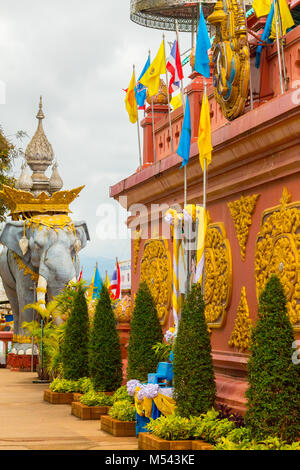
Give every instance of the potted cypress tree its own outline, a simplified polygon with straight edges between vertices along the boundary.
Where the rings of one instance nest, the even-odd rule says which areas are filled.
[[[246,393],[248,400],[248,407],[245,418],[246,425],[250,427],[253,437],[257,439],[263,439],[273,435],[290,442],[300,436],[300,374],[299,367],[292,363],[292,345],[294,341],[293,329],[287,313],[286,300],[282,284],[277,276],[273,275],[269,280],[259,299],[259,310],[257,324],[252,333],[250,349],[251,354],[248,364],[248,375],[249,387]]]
[[[87,377],[89,373],[88,362],[89,329],[89,320],[88,309],[83,286],[79,285],[75,297],[70,317],[67,322],[65,329],[64,340],[62,346],[62,365],[63,375],[65,379],[73,380],[77,380],[84,377]]]
[[[200,285],[194,284],[185,301],[183,307],[177,335],[175,342],[173,367],[174,375],[174,396],[179,414],[183,417],[198,416],[203,413],[205,413],[214,406],[216,395],[216,388],[213,364],[211,353],[211,346],[209,334],[204,313],[205,308]]]
[[[136,296],[131,325],[130,336],[128,350],[128,356],[127,379],[136,379],[142,382],[147,380],[148,373],[155,372],[158,364],[158,359],[153,349],[153,346],[163,341],[163,335],[160,323],[158,318],[157,309],[151,293],[146,283],[141,283]]]
[[[93,385],[95,391],[101,391],[112,392],[117,390],[122,385],[122,361],[119,337],[116,327],[116,323],[111,303],[109,292],[104,284],[100,293],[100,297],[97,303],[90,340],[89,349],[89,367],[90,375]]]

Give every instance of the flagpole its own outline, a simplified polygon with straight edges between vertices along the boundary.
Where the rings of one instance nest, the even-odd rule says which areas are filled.
[[[204,158],[203,179],[203,207],[206,214],[207,200],[207,194],[206,196],[207,190],[207,160],[208,159]],[[205,244],[204,246],[203,257],[204,261],[203,264],[202,285],[202,290],[203,300],[205,297]],[[207,85],[205,77],[203,77],[204,87],[204,93],[205,101],[206,103],[207,93]]]
[[[283,73],[283,78],[285,86],[285,91],[289,90],[288,89],[288,79],[286,75],[286,70],[285,59],[283,43],[282,36],[283,36],[282,19],[279,5],[278,0],[276,0],[278,4],[278,10],[279,28],[281,40],[280,42],[281,48],[282,61]]]
[[[153,147],[153,162],[156,162],[156,153],[155,138],[154,121],[154,111],[153,96],[151,96],[151,104],[152,122],[152,129]],[[149,58],[149,62],[151,62],[151,53],[150,48],[148,52]]]
[[[184,206],[188,205],[187,204],[187,165],[185,165],[184,168]],[[180,80],[181,84],[181,93],[183,108],[183,115],[185,115],[185,101],[184,96],[183,79]],[[178,23],[176,18],[175,20],[175,25],[177,42],[178,46],[179,54],[180,56],[180,42],[179,38]]]
[[[275,0],[272,0],[272,1],[274,8],[275,25],[276,33],[277,52],[278,58],[279,73],[280,79],[281,94],[285,93],[284,92],[283,80],[282,73],[282,67],[280,49],[279,37],[278,24],[278,18],[277,13],[276,4]]]
[[[174,152],[173,141],[172,130],[171,115],[170,104],[169,87],[169,83],[167,69],[166,70],[166,80],[167,92],[168,106],[169,124],[170,131],[171,147],[172,153]],[[164,48],[165,60],[166,58],[166,53],[165,40],[165,36],[163,33],[163,38]]]
[[[138,106],[138,102],[137,105],[137,128],[138,138],[139,156],[139,162],[140,170],[142,167],[142,162],[141,145],[140,132],[139,119]],[[135,65],[133,65],[133,68],[134,80],[136,84],[135,73]]]

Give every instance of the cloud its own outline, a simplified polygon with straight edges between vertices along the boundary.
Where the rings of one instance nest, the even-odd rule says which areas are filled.
[[[27,131],[31,137],[35,131],[37,123],[35,119],[40,94],[43,95],[45,119],[44,126],[46,134],[53,147],[65,188],[72,188],[85,184],[86,188],[72,206],[74,219],[83,219],[87,221],[92,239],[86,251],[87,256],[125,259],[130,256],[130,244],[128,240],[99,240],[96,229],[99,222],[96,209],[102,204],[111,204],[112,210],[117,207],[117,203],[109,198],[109,186],[135,172],[138,165],[137,127],[129,123],[124,104],[125,95],[122,89],[128,87],[134,62],[138,73],[143,67],[150,48],[153,56],[162,41],[161,32],[136,25],[129,20],[129,1],[119,0],[111,1],[77,0],[42,2],[38,0],[11,0],[1,5],[0,28],[0,50],[1,64],[0,79],[6,83],[7,91],[6,105],[1,105],[2,126],[8,136],[21,129]],[[189,47],[190,39],[188,35],[182,40],[182,49]],[[168,32],[166,41],[174,39],[174,33]],[[20,161],[14,169],[18,174]],[[24,148],[28,143],[28,138],[24,143]]]

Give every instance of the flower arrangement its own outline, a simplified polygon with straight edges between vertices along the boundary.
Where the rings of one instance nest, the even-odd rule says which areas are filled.
[[[142,401],[145,398],[151,399],[156,398],[160,390],[160,388],[158,384],[148,384],[146,385],[141,385],[141,389],[138,391],[137,396],[138,400]]]
[[[135,396],[135,392],[136,388],[141,386],[141,385],[140,381],[134,379],[127,382],[127,391],[129,396],[133,397]]]

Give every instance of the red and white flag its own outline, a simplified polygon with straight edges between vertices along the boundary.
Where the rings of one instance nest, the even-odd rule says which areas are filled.
[[[119,299],[121,291],[121,283],[120,272],[119,263],[117,262],[116,268],[118,269],[114,270],[112,278],[110,282],[109,292],[110,292],[115,300],[118,299]],[[114,294],[113,292],[114,290]]]
[[[181,61],[179,49],[177,40],[175,40],[173,44],[170,56],[167,61],[166,67],[169,72],[170,72],[171,76],[169,84],[169,94],[171,94],[175,91],[180,87],[180,82],[183,78],[183,74]]]

